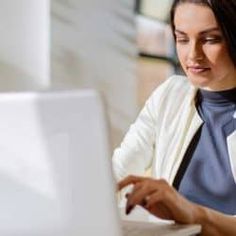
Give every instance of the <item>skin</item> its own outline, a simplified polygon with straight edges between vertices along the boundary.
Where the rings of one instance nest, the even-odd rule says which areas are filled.
[[[124,179],[118,183],[118,191],[129,185],[133,185],[133,189],[127,196],[126,213],[129,214],[137,204],[148,210],[152,214],[160,218],[164,219],[173,220],[178,223],[185,224],[202,224],[202,230],[201,235],[204,236],[236,236],[236,217],[226,215],[208,208],[191,202],[182,196],[171,186],[163,179],[158,180],[150,178],[135,176],[129,176]]]
[[[229,55],[226,43],[212,11],[211,9],[205,6],[189,3],[179,4],[176,10],[174,21],[175,27],[176,45],[177,53],[181,66],[192,84],[203,89],[217,91],[230,89],[236,87],[236,72],[235,67]]]
[[[192,84],[203,89],[217,91],[230,89],[236,87],[236,76],[235,67],[229,56],[226,43],[216,21],[213,13],[209,7],[190,3],[183,3],[178,6],[175,13],[175,17],[174,21],[176,30],[175,32],[177,53],[181,64],[187,76]],[[182,196],[171,186],[163,179],[158,180],[156,179],[134,176],[129,176],[117,184],[119,190],[129,185],[133,185],[133,189],[127,196],[126,214],[129,214],[136,205],[140,205],[154,215],[161,218],[174,220],[178,223],[189,224],[193,224],[197,223],[202,225],[202,231],[201,235],[227,236],[236,235],[236,217],[229,216],[203,206],[191,202]]]

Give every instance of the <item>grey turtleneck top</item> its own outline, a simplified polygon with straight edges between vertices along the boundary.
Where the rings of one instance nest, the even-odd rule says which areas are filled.
[[[198,97],[197,109],[204,122],[203,124],[196,134],[186,153],[182,164],[174,184],[178,191],[192,201],[228,214],[236,215],[236,184],[233,177],[229,159],[227,144],[226,139],[234,132],[236,132],[236,88],[227,91],[215,92],[203,90],[199,90]]]

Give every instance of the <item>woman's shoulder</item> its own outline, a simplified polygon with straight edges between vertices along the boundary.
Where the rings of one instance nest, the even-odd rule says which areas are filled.
[[[170,96],[175,94],[177,91],[179,96],[184,95],[186,95],[186,93],[191,93],[194,89],[194,88],[191,84],[186,76],[180,75],[172,75],[167,79],[159,86],[155,89],[152,95],[156,95],[157,94],[162,95],[166,95]]]
[[[191,99],[193,99],[195,95],[196,88],[194,88],[192,84],[191,84],[186,76],[178,75],[173,75],[167,79],[161,85],[156,88],[152,94],[149,99],[153,102],[150,102],[155,105],[160,104],[165,104],[169,103],[176,104],[180,104],[185,101]]]
[[[159,87],[163,86],[166,90],[168,87],[168,91],[171,90],[176,90],[176,89],[180,92],[184,92],[192,87],[192,86],[189,81],[187,77],[182,75],[172,75],[164,81],[162,85]]]

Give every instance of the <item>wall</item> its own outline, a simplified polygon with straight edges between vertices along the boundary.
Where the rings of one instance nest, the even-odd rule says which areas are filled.
[[[138,111],[137,94],[136,67],[135,62],[137,52],[135,44],[136,27],[135,26],[133,8],[134,1],[128,0],[39,0],[3,0],[0,9],[0,87],[0,91],[25,90],[54,89],[68,89],[92,87],[98,89],[104,96],[109,117],[111,132],[111,140],[112,146],[116,146],[120,141],[128,126],[134,119]]]
[[[35,88],[33,89],[44,87],[48,85],[49,81],[49,26],[50,15],[49,14],[49,4],[47,0],[16,0],[18,1],[10,0],[2,0],[0,10],[0,76],[0,91],[9,90],[21,90]]]

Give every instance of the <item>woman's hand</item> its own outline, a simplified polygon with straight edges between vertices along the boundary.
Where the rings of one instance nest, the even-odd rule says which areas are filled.
[[[136,205],[140,205],[154,215],[160,218],[164,219],[173,220],[179,223],[184,223],[186,224],[191,223],[195,223],[196,219],[195,220],[198,209],[198,205],[192,203],[183,197],[172,187],[163,179],[158,180],[150,178],[141,177],[135,176],[129,176],[118,183],[118,189],[120,190],[125,187],[129,185],[133,185],[133,189],[130,193],[126,195],[127,199],[126,212],[128,215]]]
[[[136,205],[140,205],[156,216],[164,219],[168,219],[176,221],[178,223],[188,224],[192,224],[196,223],[202,225],[202,231],[201,235],[208,236],[226,236],[236,236],[236,217],[231,216],[215,211],[212,209],[195,204],[189,201],[182,196],[172,187],[163,179],[158,180],[150,178],[141,177],[135,176],[129,176],[118,183],[118,189],[120,190],[125,187],[129,185],[133,185],[133,189],[131,193],[127,194],[127,200],[126,211],[128,215]]]

